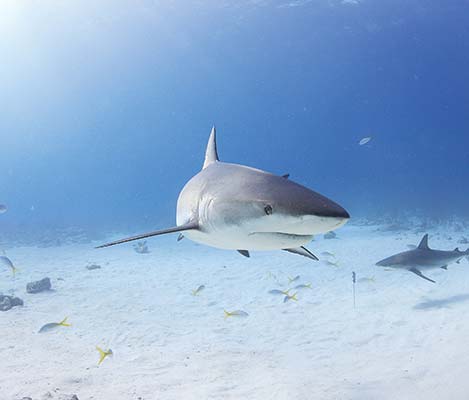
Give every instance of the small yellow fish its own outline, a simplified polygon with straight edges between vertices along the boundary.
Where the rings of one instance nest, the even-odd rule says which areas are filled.
[[[301,284],[296,286],[295,289],[301,289],[305,288],[312,289],[312,284],[310,283],[306,284]]]
[[[275,289],[269,291],[270,294],[278,295],[279,294],[288,295],[290,290],[292,289],[283,290]]]
[[[249,314],[244,311],[240,310],[236,310],[231,312],[224,310],[225,318],[236,316],[241,317],[247,317]]]
[[[39,333],[43,333],[52,330],[61,326],[64,327],[69,327],[72,325],[68,323],[67,322],[68,317],[66,317],[60,322],[56,323],[54,322],[46,324],[40,328]]]
[[[105,350],[107,351],[102,350],[99,346],[96,346],[96,351],[97,349],[100,355],[100,358],[98,362],[98,365],[100,365],[104,360],[107,356],[112,356],[113,354],[113,353],[111,349]]]
[[[297,293],[295,293],[291,295],[286,295],[284,299],[284,303],[290,300],[298,301],[297,296],[296,298]]]
[[[289,284],[296,281],[300,279],[300,275],[298,275],[296,276],[292,278],[293,277],[288,277],[289,283]]]
[[[0,264],[2,264],[11,269],[13,275],[14,277],[17,271],[18,273],[18,270],[7,256],[3,255],[4,256],[0,256]]]
[[[375,277],[373,276],[371,277],[364,277],[359,279],[358,282],[373,282],[374,284],[375,280]]]
[[[205,286],[204,285],[200,285],[197,289],[193,290],[192,289],[192,294],[193,296],[197,296],[199,293],[205,289]]]

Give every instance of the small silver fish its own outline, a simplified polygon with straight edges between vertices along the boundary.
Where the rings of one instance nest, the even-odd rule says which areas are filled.
[[[360,147],[361,146],[366,144],[370,142],[372,138],[373,137],[366,137],[362,138],[359,142]]]
[[[328,260],[324,260],[325,263],[330,266],[339,267],[339,262],[337,261]]]
[[[299,280],[300,279],[300,275],[295,276],[294,278],[288,277],[289,283],[291,283]]]
[[[2,214],[6,212],[7,210],[7,206],[3,204],[0,204],[0,214]]]
[[[133,246],[135,251],[136,252],[140,254],[148,254],[149,252],[148,245],[147,247],[146,241],[142,241],[144,242],[139,242]]]
[[[325,251],[320,254],[327,257],[335,257],[335,254],[328,251]]]
[[[197,296],[199,293],[205,289],[205,286],[204,285],[200,285],[197,289],[193,290],[192,289],[192,294],[193,296]]]

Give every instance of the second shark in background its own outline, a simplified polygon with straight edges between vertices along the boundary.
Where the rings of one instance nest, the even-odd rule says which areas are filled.
[[[422,273],[421,270],[425,270],[438,268],[447,269],[448,265],[454,262],[459,263],[462,258],[469,256],[469,248],[465,251],[461,251],[457,248],[451,251],[447,251],[430,249],[428,245],[428,234],[425,234],[417,248],[396,254],[380,261],[376,263],[377,266],[388,267],[407,270],[417,275],[422,278],[434,283],[436,282],[429,278]]]

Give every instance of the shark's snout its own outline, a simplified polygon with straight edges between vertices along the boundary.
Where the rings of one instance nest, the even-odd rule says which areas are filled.
[[[311,201],[309,205],[305,207],[305,219],[313,222],[315,228],[313,233],[320,233],[334,230],[345,224],[350,219],[350,215],[343,207],[323,196],[315,194],[314,201]]]
[[[316,216],[330,218],[336,218],[342,220],[346,220],[350,219],[350,214],[342,207],[336,203],[331,201],[323,203],[325,204],[314,213]]]

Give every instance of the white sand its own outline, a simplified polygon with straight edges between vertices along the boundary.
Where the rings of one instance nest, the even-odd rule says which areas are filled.
[[[46,392],[76,393],[80,400],[179,399],[469,399],[469,265],[466,260],[450,266],[448,271],[438,270],[427,272],[438,283],[432,284],[408,272],[387,272],[372,265],[377,261],[418,242],[422,234],[377,233],[374,227],[355,227],[350,225],[338,231],[339,239],[314,241],[309,247],[318,257],[325,250],[334,252],[341,263],[337,268],[283,252],[253,252],[249,260],[236,253],[200,246],[186,240],[176,244],[176,235],[149,240],[150,255],[135,254],[130,244],[96,251],[90,244],[49,248],[12,248],[7,253],[20,270],[15,280],[7,270],[0,271],[0,293],[14,288],[26,305],[0,314],[0,400],[21,399],[24,395],[40,400]],[[284,299],[267,293],[278,287],[276,277],[286,289],[289,276],[301,275],[300,283],[312,282],[313,290],[304,289],[298,293],[299,302],[282,303]],[[25,294],[26,282],[50,276],[55,292]],[[452,249],[461,234],[448,233],[430,236],[430,247]],[[73,326],[44,334],[36,333],[44,323],[61,321],[66,315]],[[351,270],[357,271],[357,279],[374,276],[375,282],[358,282],[356,288],[357,308],[353,310]],[[96,345],[113,350],[114,355],[98,367]],[[247,318],[224,318],[223,309],[240,309],[250,313]],[[87,271],[86,262],[99,263],[103,269]],[[197,297],[190,295],[201,283],[207,288]]]

